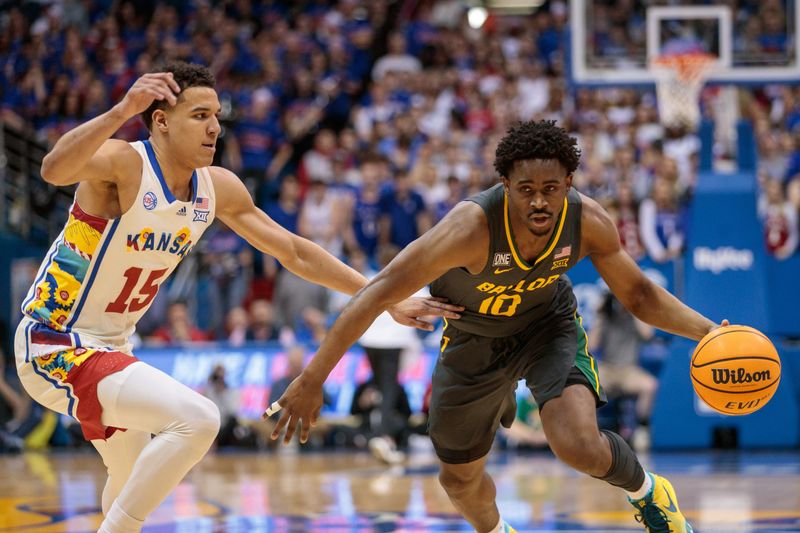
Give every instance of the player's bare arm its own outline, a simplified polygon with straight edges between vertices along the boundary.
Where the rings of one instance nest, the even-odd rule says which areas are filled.
[[[60,138],[43,160],[41,170],[42,177],[49,183],[62,186],[84,181],[116,181],[120,169],[128,169],[128,164],[138,159],[138,155],[125,141],[109,139],[127,120],[147,109],[154,100],[167,100],[173,107],[177,101],[177,94],[180,90],[171,73],[154,73],[144,75],[137,80],[122,100],[110,110],[70,131]]]
[[[136,151],[125,141],[110,138],[127,120],[147,109],[154,100],[166,100],[173,106],[177,101],[176,93],[180,90],[171,73],[155,73],[144,75],[136,81],[122,100],[110,110],[68,132],[60,138],[42,162],[41,173],[44,180],[54,185],[63,186],[80,183],[75,199],[84,211],[105,218],[117,218],[128,209],[138,189],[142,170],[142,161]]]
[[[275,222],[253,203],[248,191],[235,174],[220,167],[210,167],[216,193],[217,206],[216,216],[256,248],[276,258],[290,271],[307,280],[346,294],[353,295],[368,283],[366,278],[334,257],[317,244],[290,232]],[[391,310],[393,318],[401,324],[427,329],[431,327],[427,322],[415,318],[423,315],[454,316],[458,308],[432,298],[415,298],[399,303]]]
[[[403,250],[362,290],[351,300],[327,335],[319,350],[302,374],[291,385],[278,401],[283,413],[272,434],[273,439],[277,438],[283,427],[287,427],[285,442],[290,442],[299,421],[301,425],[300,441],[306,442],[311,424],[315,423],[322,405],[322,384],[345,352],[364,332],[379,314],[391,305],[404,299],[453,268],[463,267],[472,272],[480,272],[486,263],[489,237],[486,217],[481,207],[471,202],[461,202],[442,221]]]
[[[217,199],[216,216],[257,249],[274,257],[290,271],[307,280],[347,294],[354,294],[368,282],[365,277],[356,271],[340,262],[317,244],[290,232],[275,222],[255,205],[249,193],[238,177],[229,170],[219,167],[210,167]]]
[[[581,257],[589,256],[598,272],[625,307],[640,320],[665,331],[698,340],[717,327],[718,325],[687,306],[666,290],[649,279],[622,247],[615,224],[606,211],[595,201],[582,195],[583,208],[581,224],[582,230]]]

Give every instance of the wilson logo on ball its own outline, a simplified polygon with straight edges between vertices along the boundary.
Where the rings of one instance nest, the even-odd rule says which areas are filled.
[[[771,375],[769,370],[753,372],[748,372],[742,367],[737,369],[712,369],[712,379],[715,384],[736,384],[756,382],[767,381],[771,381]]]

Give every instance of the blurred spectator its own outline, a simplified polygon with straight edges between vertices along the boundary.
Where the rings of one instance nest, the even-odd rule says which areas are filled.
[[[316,176],[312,181],[301,209],[298,225],[299,234],[321,246],[334,256],[341,257],[343,253],[343,236],[345,229],[346,216],[342,208],[342,203],[335,193],[329,188],[326,180]]]
[[[166,324],[154,332],[153,335],[147,338],[148,343],[157,344],[177,345],[192,342],[200,342],[208,340],[208,336],[202,331],[196,327],[190,317],[186,302],[182,301],[175,301],[170,303],[167,309],[166,320]]]
[[[230,309],[241,306],[249,290],[253,275],[253,250],[245,240],[234,232],[221,221],[216,220],[211,233],[207,238],[202,249],[206,275],[210,278],[209,311],[214,315],[211,321],[212,327],[215,331],[224,327],[224,320]]]
[[[401,32],[394,32],[389,35],[388,44],[388,53],[376,61],[372,69],[372,78],[377,81],[383,79],[387,72],[405,72],[414,73],[418,72],[423,68],[419,59],[407,53],[407,43],[405,38]]]
[[[269,301],[261,299],[251,301],[250,308],[249,325],[247,331],[246,340],[260,342],[275,341],[279,339],[279,330],[275,323],[273,306]]]
[[[409,176],[405,171],[399,171],[395,173],[392,187],[383,192],[380,200],[382,217],[381,222],[381,243],[390,243],[401,248],[405,247],[430,228],[430,219],[421,196],[411,188]]]
[[[791,256],[796,251],[800,237],[800,228],[798,224],[798,212],[796,207],[786,200],[783,190],[783,185],[780,181],[773,179],[766,179],[762,185],[763,189],[759,196],[758,205],[759,215],[763,222],[767,251],[778,259],[785,259]]]
[[[669,261],[679,256],[683,249],[685,233],[684,228],[684,216],[678,204],[677,194],[672,184],[666,179],[660,176],[655,179],[653,185],[652,198],[646,199],[641,203],[639,217],[641,239],[650,258],[659,263]]]
[[[455,207],[455,205],[464,199],[464,188],[462,182],[454,176],[449,176],[446,181],[447,187],[447,196],[435,204],[434,215],[434,223],[438,223],[447,213]]]
[[[391,123],[391,120],[400,112],[401,106],[396,102],[390,101],[388,97],[388,92],[382,83],[377,82],[372,84],[367,102],[361,107],[356,109],[353,116],[353,121],[356,133],[361,141],[365,143],[370,143],[373,139],[373,130],[376,125],[384,123]]]
[[[608,171],[601,161],[594,159],[590,159],[585,166],[584,176],[580,181],[579,190],[590,197],[605,205],[613,198],[615,194],[614,185],[607,174]]]
[[[356,193],[354,205],[351,218],[350,229],[347,233],[348,246],[351,250],[360,249],[369,259],[373,259],[378,245],[381,210],[380,198],[381,160],[375,156],[371,156],[363,161],[360,168],[361,184]]]
[[[298,181],[295,176],[290,174],[284,177],[281,182],[279,195],[277,201],[268,202],[264,207],[265,213],[276,222],[289,231],[294,233],[298,233],[298,221],[300,210],[300,190]]]
[[[249,318],[246,310],[241,307],[235,307],[229,311],[225,321],[225,334],[224,338],[230,346],[237,347],[244,345],[247,340]]]
[[[276,322],[281,328],[285,327],[294,334],[295,338],[300,342],[319,342],[324,335],[326,328],[329,297],[327,289],[321,286],[311,283],[284,269],[277,276],[273,305],[276,315]]]
[[[267,88],[262,87],[252,92],[249,99],[245,104],[243,114],[237,119],[234,129],[233,143],[230,147],[232,155],[232,168],[239,170],[241,177],[251,185],[251,189],[259,191],[257,197],[262,203],[277,193],[275,183],[279,172],[288,161],[292,151],[291,145],[286,142],[280,123],[280,115],[275,106],[275,98]]]
[[[312,149],[306,152],[302,157],[298,171],[298,177],[301,183],[307,184],[312,183],[323,183],[328,184],[333,181],[333,159],[336,153],[337,143],[337,139],[335,135],[331,130],[323,129],[315,135]]]
[[[204,395],[214,403],[219,410],[221,423],[219,432],[215,442],[219,446],[242,446],[255,447],[255,438],[250,428],[240,422],[238,417],[239,403],[239,397],[237,389],[230,387],[226,380],[226,370],[222,364],[216,364],[209,377],[207,386],[204,391]]]
[[[645,251],[640,239],[639,210],[632,188],[629,183],[622,181],[617,185],[617,194],[616,199],[606,208],[616,224],[620,239],[623,248],[633,259],[638,261],[644,257]]]
[[[658,386],[658,380],[639,365],[639,356],[642,343],[651,339],[654,335],[654,328],[636,319],[611,292],[608,292],[597,310],[597,315],[589,334],[589,351],[600,356],[599,370],[603,387],[610,397],[633,396],[636,402],[637,427],[630,428],[620,427],[620,435],[631,440],[636,449],[643,450],[649,448],[649,422],[654,399]]]
[[[771,133],[768,131],[758,136],[759,150],[758,168],[759,172],[759,177],[763,175],[766,179],[773,180],[783,180],[787,169],[789,154],[783,150],[779,140],[779,136]]]

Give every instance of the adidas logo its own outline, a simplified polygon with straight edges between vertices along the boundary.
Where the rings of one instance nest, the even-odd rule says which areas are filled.
[[[178,210],[176,214],[180,216],[186,216],[187,212],[186,208],[185,206]]]

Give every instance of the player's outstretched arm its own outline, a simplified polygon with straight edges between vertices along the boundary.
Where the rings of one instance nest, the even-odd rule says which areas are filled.
[[[367,281],[365,277],[340,261],[315,243],[290,232],[275,222],[260,209],[255,206],[248,192],[237,176],[228,170],[218,167],[211,167],[216,194],[216,215],[237,233],[258,249],[276,258],[290,271],[307,280],[340,292],[352,295],[366,285]],[[455,317],[460,308],[431,298],[412,298],[395,305],[390,311],[394,319],[402,324],[430,330],[430,324],[415,317],[429,315]]]
[[[272,439],[277,439],[283,427],[287,428],[285,442],[290,441],[299,422],[301,425],[300,441],[305,443],[311,425],[317,420],[322,403],[322,384],[345,352],[364,332],[379,314],[391,305],[404,299],[453,268],[485,264],[488,247],[488,233],[485,215],[480,207],[471,202],[462,202],[442,221],[403,250],[362,290],[351,300],[326,336],[319,350],[302,374],[295,379],[278,402],[282,415],[272,434]]]
[[[350,295],[354,294],[367,283],[366,278],[337,259],[315,243],[290,232],[275,222],[255,205],[249,193],[238,177],[228,170],[220,167],[212,167],[211,171],[216,195],[216,216],[258,250],[273,256],[286,268],[297,275],[307,280]]]
[[[599,273],[611,290],[629,311],[645,323],[666,331],[696,340],[700,339],[719,325],[687,306],[666,290],[650,280],[622,247],[615,224],[606,211],[594,201],[583,195],[582,236],[582,256],[588,255]]]
[[[117,176],[117,168],[127,168],[128,162],[124,160],[126,155],[134,159],[139,157],[125,141],[109,139],[127,120],[147,109],[153,101],[166,99],[173,106],[177,101],[176,95],[180,90],[171,73],[155,73],[144,75],[136,81],[121,101],[110,110],[70,131],[61,137],[42,161],[41,174],[44,180],[52,184],[62,186],[84,181],[114,181]]]

